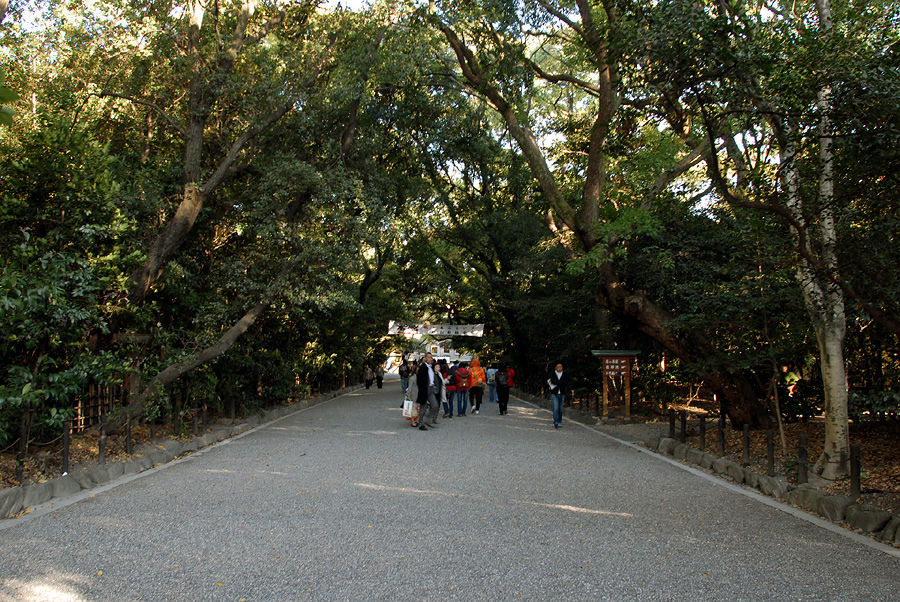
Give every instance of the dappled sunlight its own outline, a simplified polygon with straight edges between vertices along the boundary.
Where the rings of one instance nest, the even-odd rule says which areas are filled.
[[[19,602],[77,602],[91,600],[80,589],[86,587],[88,580],[87,576],[54,574],[23,580],[11,578],[0,581],[0,586],[7,592],[16,592],[12,594],[4,594],[3,600]]]
[[[398,436],[398,431],[372,430],[374,431],[345,431],[344,434],[349,436],[366,435],[381,435]]]
[[[412,488],[363,483],[354,483],[353,485],[360,488],[382,491],[388,491],[420,495],[428,495],[448,497],[461,497],[457,494],[451,494],[446,492],[434,490],[425,490]]]
[[[624,513],[605,511],[560,504],[551,504],[535,502],[522,502],[527,504],[572,512],[609,516],[614,516],[622,518],[631,518],[634,516],[629,513]]]
[[[628,513],[613,512],[587,508],[563,504],[553,504],[529,501],[527,500],[512,500],[513,503],[535,506],[575,513],[615,517],[628,519],[634,516]],[[385,491],[416,495],[436,496],[452,498],[474,497],[476,496],[463,496],[456,493],[452,493],[436,490],[429,490],[365,483],[354,483],[353,485],[360,488],[378,491]]]
[[[552,425],[552,421],[547,421],[543,424],[533,425],[510,425],[506,426],[507,429],[531,433],[538,432],[553,431]]]

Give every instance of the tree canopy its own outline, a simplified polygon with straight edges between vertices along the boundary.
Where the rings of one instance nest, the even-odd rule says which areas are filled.
[[[603,2],[544,0],[521,2],[375,2],[357,11],[307,0],[224,2],[13,2],[0,20],[0,211],[2,346],[0,369],[0,446],[14,440],[24,425],[35,437],[55,434],[90,384],[119,385],[126,391],[117,418],[147,419],[176,409],[172,400],[247,411],[358,378],[363,362],[379,362],[406,343],[386,335],[388,321],[486,323],[484,339],[453,341],[490,360],[516,364],[524,387],[539,387],[548,363],[562,360],[574,368],[583,391],[597,389],[599,368],[591,349],[639,349],[648,395],[663,395],[666,381],[702,382],[717,394],[734,425],[766,426],[773,417],[766,400],[787,366],[802,373],[831,427],[820,471],[840,475],[849,416],[898,406],[898,153],[900,140],[899,9],[894,3]]]

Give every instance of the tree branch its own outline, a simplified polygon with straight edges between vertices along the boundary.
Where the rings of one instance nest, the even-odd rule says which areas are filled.
[[[174,122],[162,108],[152,102],[146,101],[125,95],[112,92],[108,90],[103,90],[99,95],[100,98],[111,97],[127,100],[135,104],[143,105],[151,108],[154,110],[166,120],[172,128],[176,130],[183,138],[186,137],[185,130]]]
[[[543,70],[537,63],[524,56],[525,61],[540,78],[551,83],[555,83],[566,82],[571,83],[582,89],[586,90],[590,94],[597,97],[601,92],[599,86],[585,81],[568,74],[550,74]]]
[[[796,236],[794,251],[801,258],[827,281],[841,289],[846,295],[854,300],[860,308],[867,312],[870,316],[896,336],[900,337],[900,323],[892,315],[869,302],[848,283],[841,278],[836,271],[827,267],[824,262],[812,253],[808,240],[808,228],[788,208],[772,203],[748,201],[732,190],[721,172],[717,152],[708,152],[706,161],[710,178],[718,192],[728,204],[744,208],[764,211],[778,216],[783,219],[794,232]],[[707,120],[708,116],[704,111],[705,128],[711,145],[716,135],[714,126]]]

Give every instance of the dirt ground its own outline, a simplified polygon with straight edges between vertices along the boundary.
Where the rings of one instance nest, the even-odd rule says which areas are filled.
[[[861,479],[862,501],[900,515],[900,419],[851,424],[851,442],[860,443],[862,472]],[[777,429],[775,433],[775,474],[786,475],[792,483],[796,483],[798,442],[801,434],[808,436],[810,462],[814,463],[822,448],[824,433],[820,420],[784,424],[785,445],[783,449]],[[33,446],[28,451],[24,466],[24,483],[44,482],[62,474],[62,442],[57,441],[45,446]],[[616,424],[600,425],[603,430],[618,437],[642,443],[654,436],[667,436],[669,428],[667,417],[651,416],[637,417],[635,424]],[[99,433],[95,430],[72,437],[70,452],[70,467],[97,461],[99,453]],[[747,466],[762,475],[767,473],[766,432],[751,432],[751,460]],[[16,451],[14,447],[0,450],[0,488],[19,485],[16,473]],[[742,433],[731,428],[726,428],[726,458],[742,465]],[[106,452],[108,460],[123,460],[128,458],[124,433],[118,433],[107,437]],[[685,409],[691,418],[688,423],[689,444],[699,449],[698,416],[704,410],[691,406],[673,406],[675,410]],[[707,427],[705,450],[718,453],[717,422],[712,418]],[[832,493],[848,493],[850,488],[849,479],[830,483],[819,479],[814,484]],[[143,425],[133,428],[132,435],[134,447],[151,440],[149,428]],[[170,425],[160,425],[157,431],[158,439],[168,438],[186,441],[191,436],[175,437]],[[680,424],[676,420],[676,434]]]
[[[45,482],[62,474],[62,442],[58,440],[45,445],[34,445],[30,447],[26,456],[23,469],[24,476],[23,483],[27,484]],[[85,464],[96,463],[99,458],[100,431],[94,430],[71,436],[69,463],[70,468]],[[17,450],[15,446],[0,451],[0,489],[19,485],[16,470],[16,462]],[[129,459],[131,455],[127,453],[125,432],[108,435],[106,442],[106,461],[120,461]],[[152,442],[149,426],[141,425],[132,429],[132,450],[137,448],[140,444]],[[160,425],[157,430],[157,440],[170,439],[177,439],[183,442],[189,440],[190,436],[174,437],[171,425]]]
[[[850,424],[850,443],[859,443],[861,451],[861,502],[879,507],[900,515],[900,420],[867,421]],[[786,476],[791,483],[797,484],[798,466],[798,448],[800,436],[804,434],[808,437],[808,449],[810,482],[832,494],[850,494],[850,478],[829,482],[812,474],[812,467],[822,450],[824,439],[824,430],[821,419],[784,424],[784,448],[777,426],[774,430],[775,452],[775,474]],[[614,419],[612,424],[599,426],[606,432],[618,437],[641,443],[655,436],[668,436],[669,430],[668,418],[658,417],[638,418],[636,424],[620,424]],[[750,432],[750,462],[745,466],[762,475],[768,474],[767,433],[763,431]],[[743,466],[743,437],[741,432],[729,427],[726,431],[726,458]],[[687,406],[672,406],[677,412],[684,408],[688,413],[688,444],[700,450],[699,416],[704,410]],[[708,418],[705,446],[707,452],[718,454],[718,420]],[[680,436],[680,419],[676,419],[676,439]]]

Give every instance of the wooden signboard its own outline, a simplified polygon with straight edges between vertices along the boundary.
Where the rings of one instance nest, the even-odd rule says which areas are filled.
[[[591,352],[603,362],[603,397],[602,416],[606,417],[608,413],[609,387],[609,379],[616,376],[624,376],[625,408],[624,417],[630,417],[631,394],[631,361],[641,351],[615,350],[595,350]]]

